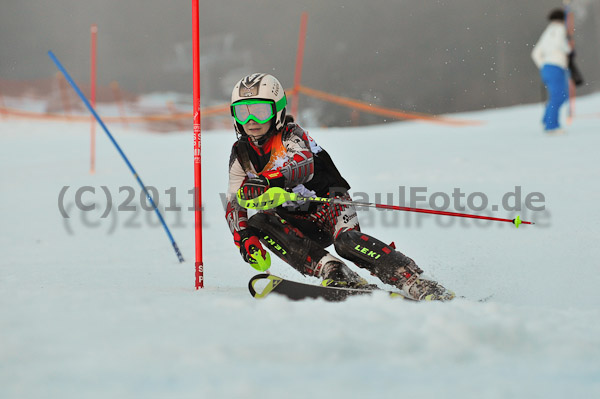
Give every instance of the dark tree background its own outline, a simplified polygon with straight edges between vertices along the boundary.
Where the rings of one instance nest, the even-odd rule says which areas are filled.
[[[228,101],[231,88],[236,80],[251,72],[262,71],[274,74],[287,87],[292,87],[301,12],[306,11],[309,17],[302,83],[306,86],[388,107],[427,113],[444,113],[497,107],[541,101],[541,83],[529,53],[547,23],[546,16],[552,8],[561,6],[562,1],[538,0],[519,1],[439,0],[402,1],[396,0],[329,0],[325,1],[241,0],[200,1],[202,96],[203,106]],[[26,1],[9,0],[0,6],[0,79],[28,80],[53,76],[57,71],[45,53],[53,50],[75,78],[87,82],[89,74],[89,28],[92,23],[98,24],[98,81],[103,86],[116,79],[124,89],[138,93],[158,91],[192,92],[191,1],[127,0],[86,1],[82,0]],[[582,94],[600,90],[600,1],[574,0],[576,27],[577,61],[587,83],[577,91]],[[321,124],[342,125],[350,123],[350,110],[303,97],[302,109],[313,108]],[[384,117],[362,115],[360,123],[381,123]]]

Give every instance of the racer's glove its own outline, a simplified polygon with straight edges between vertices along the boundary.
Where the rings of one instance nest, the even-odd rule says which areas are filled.
[[[260,271],[267,271],[270,267],[270,255],[263,247],[258,238],[251,229],[246,229],[234,232],[234,241],[236,245],[240,250],[240,253],[245,262],[249,263],[254,268]]]
[[[256,198],[263,194],[271,187],[284,187],[285,182],[285,178],[280,171],[274,170],[276,171],[269,171],[261,173],[255,178],[248,178],[243,184],[240,191],[242,199],[248,200]]]

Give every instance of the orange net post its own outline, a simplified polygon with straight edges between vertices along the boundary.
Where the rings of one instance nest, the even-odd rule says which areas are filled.
[[[126,115],[125,109],[120,88],[118,82],[112,81],[110,85],[113,95],[113,97],[118,106],[119,112],[121,116],[120,118],[125,128],[128,128],[128,121]]]

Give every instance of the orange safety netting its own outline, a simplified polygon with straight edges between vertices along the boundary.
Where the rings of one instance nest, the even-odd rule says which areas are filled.
[[[287,90],[290,96],[297,96],[301,94],[359,111],[400,120],[418,120],[445,125],[464,126],[481,125],[481,121],[459,119],[447,117],[388,108],[349,98],[331,94],[304,86],[299,86],[294,90]],[[4,91],[14,95],[15,84],[7,81],[0,81],[0,112],[0,116],[4,117],[8,116],[20,118],[76,122],[89,122],[91,117],[87,115],[72,115],[70,107],[63,106],[63,113],[51,112],[38,112],[21,110],[5,105],[1,95]],[[121,116],[102,116],[103,121],[109,123],[113,122],[125,124],[129,123],[180,122],[186,120],[191,120],[193,116],[192,112],[180,112],[171,104],[165,104],[168,113],[160,113],[160,109],[154,109],[154,111],[139,109],[143,115],[129,116],[124,114],[124,109],[121,104]],[[52,84],[47,80],[36,82],[37,89],[34,94],[32,90],[21,92],[21,97],[26,97],[39,99],[45,96],[39,92],[52,92]],[[200,109],[202,117],[223,116],[227,115],[229,111],[229,103]],[[122,95],[118,90],[118,85],[114,81],[110,89],[116,102],[122,103]],[[65,98],[64,89],[62,93],[63,102],[72,102]],[[135,97],[127,93],[127,97],[133,98]],[[52,98],[52,93],[47,96]],[[104,97],[108,97],[108,92]]]
[[[357,109],[361,111],[378,115],[399,119],[423,120],[425,121],[449,125],[478,125],[483,123],[479,121],[461,120],[422,113],[410,112],[387,108],[348,98],[334,95],[314,89],[299,85],[298,92],[311,97],[317,98],[351,108]]]

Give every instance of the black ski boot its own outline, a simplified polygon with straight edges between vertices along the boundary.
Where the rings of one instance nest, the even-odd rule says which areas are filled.
[[[363,278],[353,271],[344,263],[330,254],[327,254],[319,263],[321,272],[321,276],[323,279],[321,285],[325,286],[342,288],[365,289],[373,290],[378,288],[376,285],[370,284]]]

